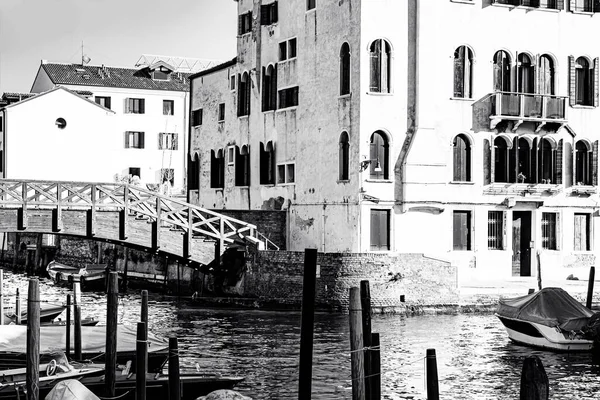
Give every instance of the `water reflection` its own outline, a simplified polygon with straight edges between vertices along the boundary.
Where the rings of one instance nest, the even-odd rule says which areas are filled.
[[[499,321],[491,314],[464,314],[411,317],[389,316],[374,316],[373,331],[380,332],[382,351],[382,394],[384,399],[425,399],[424,356],[427,348],[436,348],[441,399],[505,399],[518,397],[521,367],[524,357],[534,354],[542,359],[550,380],[550,397],[556,399],[592,399],[600,389],[599,368],[592,368],[590,354],[565,354],[537,351],[511,343]],[[247,379],[238,386],[239,391],[256,399],[297,399],[300,322],[300,312],[276,312],[237,310],[197,309],[190,301],[149,293],[149,329],[156,334],[179,337],[182,368],[198,369],[230,375],[241,375]],[[317,313],[315,319],[313,382],[313,399],[351,399],[348,318],[344,315]],[[140,297],[138,291],[120,295],[119,323],[135,323],[140,318]],[[106,319],[106,300],[104,294],[82,293],[83,314],[99,318],[102,324]],[[41,292],[46,302],[63,303],[68,291],[54,286],[50,280],[41,280]],[[6,273],[5,293],[13,294],[18,286],[24,297],[27,292],[27,281],[23,276]],[[5,297],[5,303],[14,304],[14,297]]]

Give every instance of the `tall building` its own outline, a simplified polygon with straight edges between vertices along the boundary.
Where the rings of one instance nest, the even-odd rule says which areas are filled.
[[[115,145],[107,162],[97,165],[82,166],[82,168],[91,168],[102,169],[105,176],[120,179],[137,176],[142,184],[160,186],[170,194],[181,194],[185,186],[185,157],[187,146],[185,133],[188,125],[189,89],[188,72],[178,72],[176,68],[155,57],[152,65],[143,64],[135,68],[124,68],[88,65],[84,62],[76,64],[53,63],[42,61],[31,89],[31,93],[42,93],[57,87],[62,87],[73,91],[88,92],[88,98],[106,109],[113,111],[113,131],[105,133]],[[82,151],[93,151],[94,141],[89,141],[85,146],[81,143]],[[89,127],[91,130],[95,121],[89,120]]]
[[[590,39],[600,34],[600,5],[588,0],[444,0],[428,1],[238,0],[238,35],[237,58],[191,76],[191,105],[189,199],[206,208],[256,210],[287,209],[287,243],[289,251],[315,247],[324,252],[381,252],[400,253],[417,252],[447,260],[459,267],[459,282],[537,276],[561,278],[586,274],[600,245],[594,228],[598,220],[598,140],[599,50]]]

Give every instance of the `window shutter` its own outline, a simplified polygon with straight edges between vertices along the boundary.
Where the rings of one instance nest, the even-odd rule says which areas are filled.
[[[267,83],[267,79],[269,79],[266,75],[266,69],[263,65],[262,70],[262,93],[261,97],[262,111],[266,111],[270,108],[268,108],[267,99],[268,99],[267,95],[267,91],[270,91],[270,87]]]
[[[374,50],[370,54],[371,65],[370,68],[370,92],[380,92],[380,55],[377,50],[377,46],[374,46]]]
[[[270,105],[270,109],[272,110],[276,110],[277,108],[277,64],[275,64],[271,75],[271,100],[272,104]]]
[[[543,168],[542,164],[543,162],[543,158],[540,154],[540,150],[541,146],[539,138],[535,137],[533,141],[531,152],[531,172],[534,176],[532,178],[532,183],[541,183],[542,178],[543,174]]]
[[[238,35],[242,35],[243,17],[243,15],[239,15],[238,18]]]
[[[595,186],[599,185],[598,184],[598,151],[599,143],[597,139],[593,144],[592,166],[592,184]]]
[[[251,107],[250,101],[251,87],[252,87],[250,74],[248,74],[245,90],[245,111],[244,115],[250,115],[250,105]]]
[[[130,103],[129,98],[125,98],[124,101],[124,113],[130,113]]]
[[[569,3],[570,8],[569,6],[569,8],[571,12],[575,11],[576,9],[576,0],[570,0]]]
[[[569,64],[569,102],[570,106],[574,106],[576,103],[576,75],[575,60],[574,56],[568,56]],[[574,4],[574,0],[571,0],[571,10],[573,10]]]
[[[130,148],[129,136],[129,132],[126,131],[124,137],[124,147],[126,148]]]
[[[278,22],[278,3],[276,0],[272,5],[272,13],[271,22],[274,23]]]
[[[143,114],[145,113],[145,99],[140,99],[140,113]]]
[[[287,107],[286,94],[287,90],[284,89],[284,90],[279,91],[279,108],[285,108]]]
[[[593,85],[594,94],[593,95],[593,101],[594,107],[598,107],[599,105],[599,59],[598,57],[594,59],[594,66],[593,77],[592,79],[594,80]]]
[[[159,133],[158,138],[158,148],[159,150],[163,150],[163,137],[164,133]]]
[[[173,139],[172,148],[174,150],[178,150],[178,135],[179,134],[175,133],[171,135],[173,135]]]
[[[379,229],[379,218],[377,210],[371,210],[371,222],[370,226],[371,230],[370,234],[371,242],[371,250],[377,250],[380,248]]]
[[[261,22],[260,20],[261,25],[269,25],[270,21],[269,20],[270,4],[268,5],[261,5],[261,11],[260,9],[261,15]]]
[[[145,148],[145,133],[143,132],[139,132],[139,137],[140,147],[141,149]]]
[[[564,181],[565,187],[571,187],[573,184],[574,176],[575,176],[574,172],[574,168],[573,161],[574,160],[573,153],[573,149],[571,144],[569,141],[565,141],[564,146],[564,151],[563,155],[565,168],[564,169]]]
[[[109,109],[113,109],[111,107],[111,97],[106,97],[105,100],[105,107]]]
[[[464,88],[464,60],[459,57],[454,57],[454,97],[458,97],[460,98],[465,97]],[[462,55],[462,52],[458,53]]]
[[[562,184],[563,182],[563,140],[562,138],[559,142],[556,152],[556,183],[558,184]]]
[[[484,184],[488,186],[491,182],[491,150],[490,141],[486,139],[484,141],[483,163],[484,179]]]

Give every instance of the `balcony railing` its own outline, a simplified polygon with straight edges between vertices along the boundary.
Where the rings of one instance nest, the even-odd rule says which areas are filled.
[[[548,9],[563,10],[564,8],[564,0],[492,0],[492,3],[496,4],[500,4],[516,6],[522,6],[527,7]]]
[[[519,93],[511,92],[496,92],[492,94],[492,114],[490,117],[494,125],[501,120],[512,120],[519,121],[517,126],[526,121],[537,122],[544,124],[550,122],[566,124],[566,114],[567,96],[558,96],[542,94]]]

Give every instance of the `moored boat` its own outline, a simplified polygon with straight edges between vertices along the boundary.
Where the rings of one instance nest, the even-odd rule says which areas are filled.
[[[580,303],[561,288],[545,288],[537,292],[519,297],[500,300],[496,314],[506,329],[509,337],[514,342],[535,347],[559,351],[590,351],[594,343],[594,338],[591,334],[590,324],[594,313]]]
[[[40,308],[40,323],[47,323],[51,322],[63,312],[67,307],[63,305],[53,305],[41,303]],[[16,323],[16,315],[14,307],[5,307],[4,311],[5,317],[4,323],[7,324]],[[21,314],[21,324],[27,324],[27,311],[22,309]]]
[[[87,264],[82,267],[71,266],[54,261],[51,261],[46,268],[46,270],[50,278],[58,285],[69,286],[74,282],[80,282],[82,290],[106,290],[106,281],[107,271],[106,264]]]

